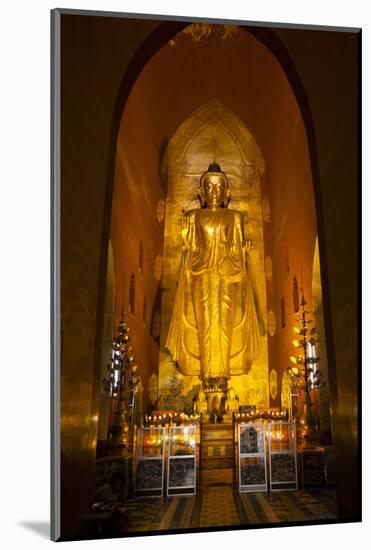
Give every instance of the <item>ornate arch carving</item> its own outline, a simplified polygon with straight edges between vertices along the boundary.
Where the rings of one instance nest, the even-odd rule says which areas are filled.
[[[171,139],[162,163],[162,173],[168,173],[167,168],[168,159],[171,158],[172,162],[177,166],[178,170],[187,169],[185,157],[189,147],[201,132],[210,124],[221,124],[226,132],[230,135],[237,147],[246,166],[257,171],[260,176],[265,172],[265,163],[261,152],[254,138],[248,129],[236,115],[224,105],[216,99],[211,99],[202,105],[191,114],[179,127]],[[171,185],[171,176],[169,183]]]

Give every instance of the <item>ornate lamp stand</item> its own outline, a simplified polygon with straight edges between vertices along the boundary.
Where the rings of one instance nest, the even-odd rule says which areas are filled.
[[[304,413],[300,421],[300,430],[303,441],[299,450],[300,460],[301,482],[303,488],[310,487],[322,487],[324,478],[323,458],[325,451],[319,444],[319,438],[318,419],[313,412],[313,402],[311,396],[311,390],[316,389],[323,385],[322,374],[317,366],[319,359],[316,353],[316,328],[312,325],[313,321],[309,316],[309,311],[305,310],[306,303],[303,288],[300,306],[300,316],[297,320],[298,326],[294,326],[294,330],[300,337],[299,341],[294,339],[293,343],[296,348],[300,348],[300,354],[290,357],[293,364],[288,370],[293,386],[304,392]]]
[[[108,377],[103,380],[102,388],[108,398],[117,400],[117,404],[113,416],[113,420],[109,429],[108,440],[108,444],[112,451],[116,449],[121,452],[130,452],[132,445],[133,434],[131,428],[133,423],[134,409],[134,397],[136,393],[136,387],[139,381],[137,374],[136,376],[137,367],[134,363],[134,358],[131,353],[132,349],[130,342],[130,329],[127,325],[124,312],[122,311],[117,333],[117,337],[113,337],[111,364],[107,366],[108,373]],[[128,421],[130,416],[131,422]]]
[[[294,331],[300,335],[300,340],[294,340],[293,343],[296,348],[301,348],[300,354],[289,358],[293,364],[288,370],[293,386],[304,392],[304,414],[301,423],[301,431],[304,441],[302,448],[312,448],[318,446],[319,440],[318,420],[313,411],[313,402],[311,396],[311,390],[319,388],[321,384],[321,373],[317,366],[319,358],[316,354],[315,344],[319,340],[315,338],[316,328],[313,326],[309,328],[313,321],[309,316],[309,311],[305,309],[306,303],[303,290],[302,288],[302,296],[300,304],[301,310],[299,319],[297,321],[299,326],[294,327]]]

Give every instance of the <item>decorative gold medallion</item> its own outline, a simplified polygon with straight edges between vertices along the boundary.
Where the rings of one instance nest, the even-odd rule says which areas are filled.
[[[162,257],[161,255],[157,255],[155,259],[154,266],[154,275],[156,280],[159,281],[161,280],[162,272]]]
[[[264,222],[269,223],[270,223],[271,219],[270,212],[270,203],[268,198],[264,198],[263,200],[263,204],[262,208],[263,212],[263,216]]]
[[[157,220],[160,224],[164,219],[165,213],[165,203],[163,200],[159,200],[157,204],[156,214],[157,218]]]
[[[272,265],[272,261],[269,255],[265,259],[265,271],[266,277],[269,282],[272,280],[273,269]]]
[[[149,381],[149,398],[152,404],[154,404],[157,399],[158,385],[158,379],[157,375],[154,373],[150,376]]]
[[[269,381],[270,391],[270,395],[273,400],[275,400],[278,394],[278,382],[277,371],[273,368],[270,373]]]
[[[273,310],[269,310],[267,318],[267,323],[269,335],[273,337],[275,335],[276,329],[276,318],[274,313]]]

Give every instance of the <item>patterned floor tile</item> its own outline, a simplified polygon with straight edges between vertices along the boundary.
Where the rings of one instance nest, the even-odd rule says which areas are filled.
[[[241,494],[231,486],[205,487],[194,496],[172,497],[157,499],[132,500],[124,507],[129,519],[129,532],[158,531],[199,527],[204,528],[218,526],[249,525],[331,519],[336,519],[336,501],[334,491],[327,490],[299,491],[289,491],[277,493],[269,493]]]

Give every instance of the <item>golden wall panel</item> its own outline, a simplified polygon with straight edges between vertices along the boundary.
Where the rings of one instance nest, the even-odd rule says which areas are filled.
[[[227,174],[231,191],[230,208],[242,211],[245,215],[245,234],[252,242],[249,258],[251,266],[251,273],[258,299],[261,315],[260,319],[263,333],[262,347],[248,374],[232,377],[229,385],[235,388],[240,398],[240,404],[257,404],[267,407],[269,402],[268,387],[268,360],[266,328],[266,298],[265,285],[263,231],[260,186],[260,178],[264,170],[264,161],[256,143],[247,129],[235,115],[216,100],[212,100],[199,108],[181,125],[169,143],[162,167],[162,176],[166,181],[168,192],[166,203],[162,287],[161,325],[159,379],[159,393],[167,403],[167,396],[175,390],[179,392],[179,406],[191,407],[192,400],[200,384],[198,376],[182,376],[170,355],[165,349],[165,344],[171,319],[178,279],[182,248],[180,225],[183,213],[191,209],[200,207],[198,192],[200,176],[215,159]],[[197,359],[190,359],[192,371],[199,371],[199,363]]]

